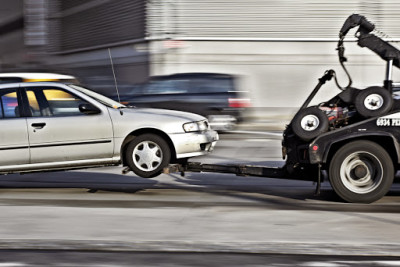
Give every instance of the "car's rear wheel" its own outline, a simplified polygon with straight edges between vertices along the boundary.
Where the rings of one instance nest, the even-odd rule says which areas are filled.
[[[138,136],[129,143],[126,152],[126,157],[127,163],[130,169],[136,174],[141,177],[145,178],[149,178],[157,176],[162,172],[163,168],[167,166],[170,162],[171,156],[171,150],[167,142],[161,137],[157,135],[153,134],[145,134]]]

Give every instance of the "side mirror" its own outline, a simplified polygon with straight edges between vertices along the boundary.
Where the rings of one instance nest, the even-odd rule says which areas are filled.
[[[85,114],[88,115],[98,114],[102,111],[93,105],[89,103],[84,103],[86,104],[80,104],[79,107],[80,112]]]

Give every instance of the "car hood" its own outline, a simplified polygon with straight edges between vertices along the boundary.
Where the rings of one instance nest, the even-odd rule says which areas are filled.
[[[171,110],[163,109],[143,108],[125,108],[127,109],[122,109],[123,112],[138,114],[156,115],[169,117],[173,117],[189,121],[200,121],[206,119],[202,116],[197,114],[187,112]]]
[[[183,124],[189,122],[200,121],[206,119],[202,116],[192,113],[169,110],[144,108],[124,108],[120,110],[110,108],[109,111],[114,127],[114,136],[117,138],[125,137],[134,131],[147,128],[156,129],[166,133],[184,133]]]

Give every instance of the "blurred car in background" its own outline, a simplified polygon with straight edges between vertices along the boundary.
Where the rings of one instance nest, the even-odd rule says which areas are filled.
[[[250,104],[250,100],[243,95],[246,92],[237,90],[236,83],[236,77],[232,75],[213,73],[180,73],[169,75],[151,77],[148,82],[136,86],[130,91],[126,92],[120,96],[121,103],[141,107],[145,107],[169,109],[189,112],[199,114],[208,118],[211,128],[215,130],[224,131],[233,129],[243,118],[243,112]]]
[[[0,84],[8,83],[31,82],[44,82],[49,81],[53,82],[72,83],[77,84],[79,83],[77,79],[73,76],[53,73],[45,73],[25,72],[22,72],[18,73],[0,73]]]

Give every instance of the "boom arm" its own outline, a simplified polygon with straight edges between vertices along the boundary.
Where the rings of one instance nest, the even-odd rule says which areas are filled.
[[[355,27],[359,26],[356,36],[358,39],[358,46],[365,47],[376,53],[378,55],[385,61],[392,61],[396,67],[400,68],[400,51],[379,37],[371,33],[375,29],[375,25],[370,22],[363,16],[356,14],[352,14],[354,15],[349,16],[345,22],[340,30],[339,35],[338,49],[339,53],[339,58],[340,62],[345,62],[343,41],[345,37],[349,30]]]
[[[339,33],[339,37],[343,40],[346,34],[347,34],[349,30],[355,27],[360,26],[359,30],[358,31],[363,33],[366,34],[374,30],[375,26],[370,22],[363,16],[356,14],[352,14],[354,15],[349,16],[343,25]]]

